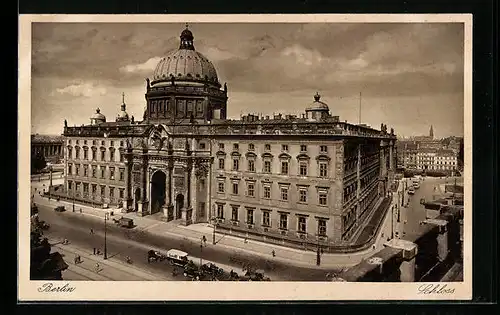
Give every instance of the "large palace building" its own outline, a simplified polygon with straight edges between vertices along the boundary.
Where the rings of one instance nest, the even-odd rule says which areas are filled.
[[[67,196],[98,205],[113,205],[142,216],[152,215],[164,220],[178,220],[183,224],[206,222],[216,222],[218,228],[260,236],[264,239],[281,238],[284,242],[298,240],[315,243],[346,244],[360,228],[378,202],[387,195],[395,163],[395,134],[382,124],[380,130],[341,121],[330,113],[329,107],[316,95],[301,117],[286,115],[265,116],[247,115],[238,120],[226,119],[228,85],[221,86],[214,65],[194,48],[192,32],[186,28],[180,35],[180,48],[161,59],[151,78],[146,80],[146,108],[142,121],[136,121],[127,114],[125,101],[115,121],[111,122],[97,109],[89,125],[73,127],[64,126],[66,175],[64,186]]]

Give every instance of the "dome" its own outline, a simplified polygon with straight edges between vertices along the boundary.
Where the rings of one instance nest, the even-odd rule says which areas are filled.
[[[126,111],[126,104],[124,103],[122,103],[121,107],[121,111],[119,112],[117,116],[116,121],[127,121],[129,120],[129,116],[127,112]]]
[[[180,40],[180,44],[179,49],[171,52],[162,58],[157,65],[153,73],[152,84],[154,84],[163,81],[171,81],[173,77],[175,82],[176,81],[211,82],[217,85],[219,85],[216,69],[212,63],[203,55],[194,49],[193,39],[194,39],[192,32],[187,28],[181,33]]]
[[[323,102],[320,101],[320,97],[319,93],[315,93],[317,94],[314,97],[315,101],[309,105],[306,109],[306,111],[329,111],[329,108],[327,104]]]
[[[106,118],[102,113],[101,115],[100,110],[101,109],[97,108],[95,113],[94,114],[91,118],[91,119],[98,120],[104,120],[105,122]]]

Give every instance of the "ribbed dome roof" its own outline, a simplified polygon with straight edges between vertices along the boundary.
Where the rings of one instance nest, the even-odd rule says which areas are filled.
[[[329,108],[327,104],[323,102],[320,101],[320,97],[319,93],[315,93],[317,94],[314,97],[315,101],[309,105],[306,109],[306,111],[329,111]]]
[[[193,41],[194,37],[191,31],[187,28],[180,34],[180,44],[179,49],[169,53],[160,60],[153,73],[152,84],[162,81],[171,81],[173,77],[175,81],[199,81],[210,82],[219,85],[217,73],[213,64],[203,55],[195,50]]]
[[[100,113],[100,109],[98,108],[97,107],[96,111],[91,118],[92,119],[100,120],[104,120],[105,122],[106,118],[103,114]]]
[[[160,60],[153,74],[153,85],[155,81],[170,81],[172,76],[177,81],[208,81],[218,83],[218,77],[214,66],[207,58],[200,53],[194,50],[180,49],[169,54]]]

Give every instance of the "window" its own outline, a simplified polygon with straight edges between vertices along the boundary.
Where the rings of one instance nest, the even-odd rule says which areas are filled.
[[[305,203],[307,202],[307,190],[305,189],[300,189],[299,192],[299,201]]]
[[[319,165],[320,174],[318,175],[321,177],[327,177],[328,174],[327,163],[323,162],[320,162]]]
[[[87,140],[84,140],[84,145],[86,145],[87,144]]]
[[[254,224],[254,210],[252,209],[247,209],[247,222],[245,223],[250,224]]]
[[[124,145],[124,141],[120,141],[120,147],[123,147]]]
[[[101,145],[104,146],[105,145],[105,141],[103,141],[105,140],[101,141]]]
[[[218,192],[223,193],[224,193],[224,188],[225,188],[224,186],[224,182],[218,182]]]
[[[79,175],[80,173],[80,166],[78,163],[76,166],[76,175]]]
[[[234,143],[233,146],[233,150],[237,151],[238,149],[239,151],[239,144],[238,143]]]
[[[270,212],[268,211],[263,211],[263,220],[262,225],[265,226],[269,227],[270,225]]]
[[[101,156],[100,160],[103,161],[105,160],[105,149],[101,149]]]
[[[92,178],[96,178],[96,170],[97,168],[94,164],[92,167]]]
[[[299,216],[298,219],[298,232],[305,233],[306,233],[306,217]]]
[[[307,162],[300,162],[299,165],[299,174],[302,176],[307,176]]]
[[[255,172],[255,161],[253,160],[248,160],[248,171],[251,172]]]
[[[288,199],[288,188],[282,187],[281,190],[281,200],[283,201],[287,201]]]
[[[282,151],[288,151],[288,145],[282,145]]]
[[[264,168],[263,172],[266,173],[271,173],[271,161],[264,161]]]
[[[320,192],[319,195],[319,204],[322,205],[326,205],[327,203],[327,193],[325,192]]]
[[[271,198],[271,187],[267,186],[264,186],[264,198],[269,199]]]
[[[232,208],[232,220],[234,221],[238,221],[238,207],[234,206]]]
[[[75,189],[78,195],[80,192],[80,185],[81,183],[80,182],[76,182],[75,185]]]
[[[287,228],[287,224],[288,218],[287,214],[280,214],[280,229],[286,230]]]
[[[97,156],[97,148],[93,147],[92,148],[92,160],[96,160]]]
[[[307,151],[307,145],[300,145],[300,151],[303,152]]]
[[[88,148],[84,148],[84,160],[88,160]]]
[[[219,169],[224,169],[225,165],[225,159],[223,158],[219,158]]]
[[[89,184],[87,183],[83,183],[83,190],[84,196],[88,196],[89,190]]]
[[[288,161],[282,161],[281,164],[281,174],[288,174]]]
[[[110,146],[114,146],[114,142],[112,139],[110,142]]]
[[[125,159],[124,152],[122,151],[121,150],[119,154],[120,158],[120,162],[122,162],[123,163]]]
[[[200,142],[202,143],[199,143],[199,149],[203,150],[207,147],[206,146],[204,142]]]
[[[200,179],[200,183],[199,181],[200,185],[200,189],[203,190],[205,189],[205,179]]]
[[[72,142],[70,138],[68,141],[68,144],[71,144]]]
[[[218,145],[220,150],[224,150],[225,146],[224,148],[224,143],[219,143]]]
[[[115,169],[114,167],[110,167],[110,179],[113,180],[115,179]]]
[[[105,196],[105,187],[107,186],[102,185],[100,186],[101,198],[104,198]]]
[[[96,197],[95,196],[97,192],[97,186],[96,184],[92,184],[92,197]]]
[[[75,147],[75,158],[78,159],[80,158],[80,149],[79,147]]]
[[[72,174],[72,164],[68,164],[68,175]]]
[[[109,187],[109,197],[111,201],[114,201],[114,194],[115,188],[113,187]]]
[[[119,179],[120,181],[124,181],[124,177],[125,169],[121,168],[120,171]]]
[[[320,148],[320,152],[325,153],[327,152],[327,146],[325,145],[321,145]]]
[[[326,236],[326,220],[322,219],[319,219],[318,222],[318,230],[319,236]]]
[[[105,166],[101,166],[100,168],[101,172],[101,178],[104,178],[105,176]]]
[[[250,151],[254,151],[255,149],[254,144],[248,144],[248,150]]]
[[[254,197],[254,194],[255,188],[253,183],[248,183],[247,190],[248,197],[249,196]]]
[[[233,183],[233,194],[237,195],[238,193],[238,185],[239,187],[238,183]]]
[[[238,171],[239,169],[239,160],[237,159],[233,159],[233,171]]]
[[[124,189],[122,188],[120,189],[119,190],[119,198],[122,199],[124,198]]]
[[[222,204],[218,204],[217,207],[217,218],[222,219],[223,219],[224,215],[224,205]]]
[[[72,147],[68,147],[68,159],[72,159]]]
[[[77,144],[79,144],[79,140],[77,138],[76,143]]]
[[[269,144],[265,144],[265,149],[266,151],[270,151],[271,149],[271,145]]]
[[[72,182],[70,181],[68,181],[68,190],[72,190]]]
[[[115,161],[115,150],[114,148],[110,148],[110,161]]]

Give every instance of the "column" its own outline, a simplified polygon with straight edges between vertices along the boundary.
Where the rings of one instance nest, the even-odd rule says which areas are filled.
[[[191,209],[191,215],[188,219],[188,224],[189,224],[196,221],[198,217],[198,212],[199,208],[197,194],[198,196],[198,179],[196,175],[196,170],[195,163],[193,163],[191,173],[190,186],[189,191],[190,189],[190,196],[192,200]]]
[[[207,218],[208,222],[210,222],[210,218],[214,217],[214,219],[216,215],[215,213],[212,209],[211,201],[212,179],[212,164],[210,161],[210,165],[206,178],[207,183],[206,194],[206,202],[205,200],[206,205],[205,207],[207,214]],[[257,191],[257,186],[256,189]]]
[[[169,206],[171,205],[170,180],[171,175],[171,171],[169,167],[167,167],[166,174],[165,193],[165,204],[163,207],[163,212],[164,216],[168,218],[169,214],[168,209],[169,211]]]
[[[428,219],[424,222],[428,224],[432,224],[439,227],[439,232],[437,236],[437,253],[439,261],[442,261],[446,259],[448,255],[449,251],[448,236],[448,223],[446,220],[434,219]]]
[[[384,245],[391,248],[398,249],[402,251],[401,256],[402,254],[403,261],[400,266],[400,282],[415,282],[415,258],[418,252],[418,246],[414,243],[409,241],[398,239],[392,239],[384,244]]]
[[[389,151],[389,157],[390,161],[388,162],[390,162],[389,167],[391,171],[395,168],[394,167],[393,162],[394,164],[393,157],[394,145],[393,141],[390,142]]]
[[[130,204],[131,189],[130,184],[131,169],[127,160],[124,160],[125,168],[125,185],[124,198],[122,202],[122,212],[128,212]],[[124,155],[124,152],[119,153]]]

